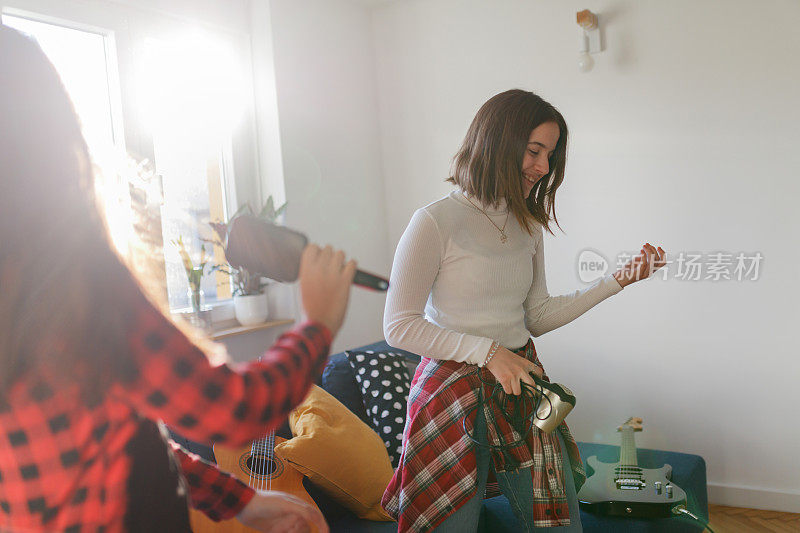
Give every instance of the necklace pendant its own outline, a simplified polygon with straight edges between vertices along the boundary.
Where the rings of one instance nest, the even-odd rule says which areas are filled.
[[[501,232],[500,241],[504,244],[507,242],[508,238],[506,234]]]

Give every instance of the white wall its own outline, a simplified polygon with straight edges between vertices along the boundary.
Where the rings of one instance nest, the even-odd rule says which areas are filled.
[[[800,108],[795,104],[800,65],[795,59],[800,51],[800,4],[789,1],[598,1],[592,2],[411,0],[378,6],[372,10],[388,228],[392,250],[415,209],[445,194],[448,165],[478,107],[493,94],[516,86],[535,91],[561,109],[572,132],[567,177],[558,195],[557,214],[566,233],[546,238],[547,271],[551,295],[581,287],[575,268],[578,251],[590,245],[612,259],[621,251],[637,251],[646,240],[671,252],[760,252],[765,256],[759,280],[718,282],[655,279],[630,286],[574,322],[534,341],[550,376],[576,390],[578,406],[568,419],[578,439],[619,444],[615,428],[630,416],[643,416],[646,430],[636,436],[638,446],[701,454],[707,462],[712,503],[800,511],[800,432],[797,414],[800,361],[793,331],[799,320],[795,271],[800,258],[796,244],[800,159]],[[607,48],[589,74],[578,73],[576,12],[588,7],[600,15]]]
[[[102,0],[108,4],[118,4],[127,8],[133,8],[152,13],[160,12],[171,17],[177,16],[196,23],[207,24],[216,27],[224,27],[234,31],[246,31],[249,26],[248,17],[248,0]]]
[[[363,6],[340,0],[271,0],[269,4],[285,190],[288,203],[286,224],[305,232],[311,240],[343,249],[358,261],[361,268],[389,275],[391,253],[387,244],[383,181],[381,177],[379,134],[373,51],[368,12]],[[346,323],[334,343],[334,351],[360,346],[381,339],[384,295],[353,288]]]

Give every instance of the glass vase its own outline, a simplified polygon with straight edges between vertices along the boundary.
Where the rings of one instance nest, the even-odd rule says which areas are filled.
[[[206,314],[204,292],[201,287],[190,287],[187,291],[187,296],[189,300],[189,304],[191,311],[189,315],[189,320],[192,325],[202,328],[208,327]]]
[[[189,300],[189,304],[191,309],[193,313],[198,313],[203,310],[205,302],[204,297],[204,292],[202,288],[198,287],[190,287],[187,291],[187,296]]]

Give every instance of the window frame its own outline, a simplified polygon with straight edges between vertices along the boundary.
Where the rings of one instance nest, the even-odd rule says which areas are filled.
[[[131,5],[124,1],[30,0],[0,0],[0,13],[104,36],[114,145],[139,161],[146,160],[155,161],[153,139],[137,106],[136,55],[147,37],[159,38],[184,29],[189,31],[195,26],[221,37],[234,47],[240,59],[245,92],[241,119],[232,132],[229,143],[223,144],[221,174],[226,216],[237,210],[241,199],[258,199],[263,198],[259,167],[257,126],[251,40],[248,28],[234,28],[152,8]],[[233,319],[233,298],[217,301],[210,305],[212,322]],[[173,308],[172,313],[177,314],[184,310]],[[166,270],[162,273],[166,282]]]

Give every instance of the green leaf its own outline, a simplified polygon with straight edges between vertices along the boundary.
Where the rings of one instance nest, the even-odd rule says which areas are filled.
[[[267,218],[271,218],[274,212],[274,201],[272,195],[270,195],[267,200],[261,211],[260,215],[262,218],[266,216]]]
[[[239,206],[239,207],[233,215],[231,215],[230,220],[231,221],[240,216],[243,214],[247,213],[252,214],[251,208],[250,208],[249,204],[246,203]]]
[[[217,265],[214,265],[210,268],[209,273],[216,272],[221,272],[229,276],[234,276],[236,272],[232,270],[234,269],[229,269],[229,265],[225,264],[221,264]]]

